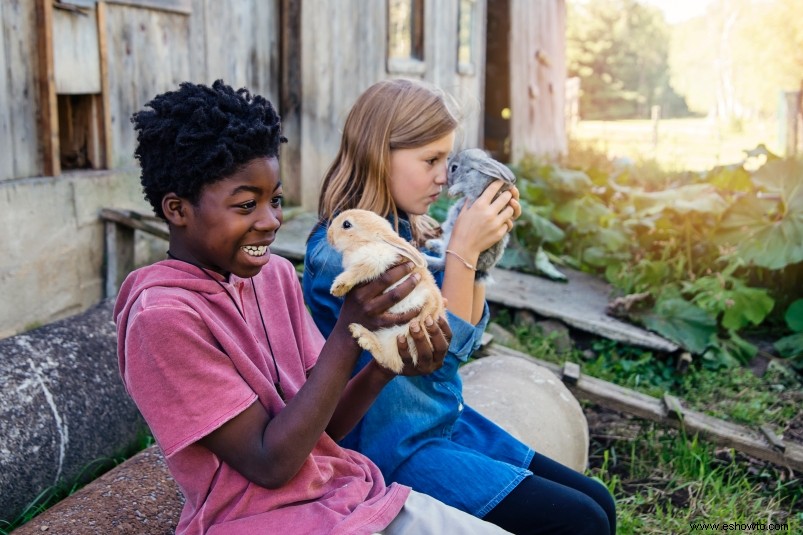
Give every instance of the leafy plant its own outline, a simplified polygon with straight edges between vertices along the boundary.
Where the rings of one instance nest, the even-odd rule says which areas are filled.
[[[791,359],[794,365],[798,368],[803,368],[803,299],[798,299],[789,306],[785,315],[785,320],[788,327],[793,333],[776,341],[774,345],[780,355]]]
[[[748,153],[742,165],[718,167],[705,174],[673,173],[659,180],[651,169],[649,179],[641,180],[639,167],[610,164],[578,170],[525,157],[515,168],[523,210],[501,266],[558,278],[550,270],[552,263],[603,274],[624,295],[648,293],[654,307],[629,310],[629,317],[699,355],[704,355],[707,363],[715,367],[748,362],[758,350],[743,334],[759,327],[769,334],[781,319],[773,311],[786,309],[788,302],[800,297],[803,286],[803,162],[781,159],[760,146]],[[800,331],[784,337],[774,347],[784,355],[791,355],[801,343]],[[749,170],[759,158],[766,162],[756,170]]]

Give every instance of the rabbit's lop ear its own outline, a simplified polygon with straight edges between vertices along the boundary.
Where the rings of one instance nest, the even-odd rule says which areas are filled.
[[[494,178],[503,180],[510,183],[515,183],[516,179],[515,174],[505,165],[490,157],[484,157],[484,158],[474,160],[472,166],[477,170],[486,175]]]
[[[419,268],[426,268],[427,264],[421,253],[407,241],[402,238],[394,239],[389,239],[383,236],[379,239],[392,247],[402,256],[410,260]]]

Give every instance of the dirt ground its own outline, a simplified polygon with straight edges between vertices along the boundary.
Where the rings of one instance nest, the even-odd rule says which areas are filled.
[[[610,455],[607,463],[608,477],[617,476],[621,482],[621,491],[628,496],[641,494],[646,495],[650,490],[657,499],[651,503],[640,506],[639,512],[645,514],[653,514],[657,507],[671,505],[676,508],[686,508],[690,506],[691,495],[688,487],[675,489],[677,483],[671,474],[662,474],[658,469],[646,476],[632,473],[629,447],[622,447],[623,443],[631,442],[644,434],[652,423],[644,420],[593,404],[588,404],[583,407],[588,422],[590,438],[589,467],[592,471],[599,470],[605,463],[604,452],[615,446],[617,457],[613,462]],[[769,471],[778,474],[782,474],[781,479],[801,476],[791,472],[787,469],[725,447],[716,447],[714,465],[730,466],[736,463],[747,468],[748,475],[756,476],[756,484],[773,485],[777,481],[773,478],[759,477]],[[803,412],[795,420],[790,423],[789,430],[783,433],[785,438],[799,441],[803,435]],[[792,509],[803,510],[803,496],[795,505]],[[678,431],[667,428],[658,432],[674,433]],[[656,430],[660,428],[656,423]]]

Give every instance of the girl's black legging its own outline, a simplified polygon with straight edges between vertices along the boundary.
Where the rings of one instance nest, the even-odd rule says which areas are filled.
[[[594,480],[542,455],[536,453],[528,469],[534,473],[526,478],[484,517],[485,520],[517,535],[544,534],[598,535],[614,535],[616,531],[616,515],[614,499],[605,486]]]

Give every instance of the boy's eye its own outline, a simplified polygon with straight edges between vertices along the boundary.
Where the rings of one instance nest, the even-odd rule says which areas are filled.
[[[243,209],[250,210],[254,209],[256,206],[256,201],[254,200],[250,200],[239,205],[239,207]]]
[[[434,165],[434,164],[438,159],[436,156],[435,158],[431,158],[425,161],[430,165]]]
[[[271,199],[271,205],[275,207],[279,207],[283,206],[284,202],[284,198],[283,195],[279,195],[274,197]]]

